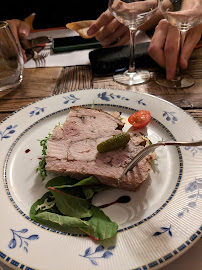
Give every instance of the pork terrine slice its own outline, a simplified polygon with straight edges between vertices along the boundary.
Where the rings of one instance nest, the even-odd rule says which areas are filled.
[[[129,132],[132,137],[127,145],[116,150],[104,153],[99,153],[97,150],[97,145],[101,142],[109,138],[122,132],[122,129],[124,125],[121,121],[108,113],[101,110],[91,109],[83,107],[72,107],[63,126],[57,126],[54,130],[52,135],[49,139],[47,143],[46,170],[55,173],[62,175],[68,175],[79,180],[92,175],[98,178],[100,182],[107,185],[135,191],[148,176],[151,168],[152,155],[150,155],[145,158],[131,171],[120,180],[120,177],[124,169],[130,162],[138,152],[145,148],[140,143],[144,140],[131,128]]]

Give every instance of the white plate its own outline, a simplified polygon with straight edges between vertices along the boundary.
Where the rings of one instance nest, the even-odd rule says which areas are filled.
[[[146,180],[138,191],[134,193],[121,190],[105,191],[97,195],[93,200],[94,204],[105,204],[114,200],[123,195],[130,195],[131,201],[126,204],[115,204],[103,210],[114,221],[119,224],[119,231],[113,239],[101,242],[94,242],[86,236],[76,233],[62,233],[36,223],[29,219],[29,208],[45,191],[44,184],[35,172],[41,153],[41,149],[38,139],[43,139],[56,124],[64,122],[70,106],[89,106],[93,104],[97,108],[101,108],[106,111],[121,111],[123,117],[127,117],[137,110],[144,109],[151,111],[152,119],[147,127],[141,131],[154,143],[160,140],[196,141],[202,139],[202,130],[200,125],[181,109],[159,98],[149,95],[127,91],[99,89],[89,89],[66,93],[41,100],[19,110],[4,120],[0,125],[0,217],[0,260],[11,267],[19,269],[61,270],[86,269],[134,270],[159,269],[176,258],[183,253],[199,239],[202,229],[201,224],[202,210],[202,147],[162,147],[157,150],[158,157],[157,170],[151,172],[150,177]]]

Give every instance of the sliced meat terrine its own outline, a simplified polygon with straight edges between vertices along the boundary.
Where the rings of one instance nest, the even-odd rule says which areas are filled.
[[[115,187],[119,187],[125,189],[134,191],[148,176],[151,168],[152,154],[143,159],[136,167],[120,180],[120,177],[124,169],[138,152],[144,148],[141,144],[143,141],[142,137],[136,134],[132,128],[128,131],[132,137],[126,146],[116,150],[104,153],[99,153],[97,150],[97,145],[109,138],[122,132],[122,129],[124,125],[121,121],[110,114],[101,110],[84,108],[85,107],[72,107],[63,126],[57,126],[54,130],[52,135],[49,139],[47,143],[46,170],[52,172],[62,175],[68,175],[79,180],[92,175],[96,177],[104,184]]]

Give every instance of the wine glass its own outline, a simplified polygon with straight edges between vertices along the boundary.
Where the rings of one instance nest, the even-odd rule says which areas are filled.
[[[141,70],[136,70],[135,65],[134,52],[135,54],[135,37],[138,27],[148,21],[156,11],[158,7],[158,0],[109,0],[108,5],[109,5],[109,9],[112,15],[120,22],[128,27],[130,32],[130,50],[129,69],[123,73],[120,73],[113,76],[114,80],[120,83],[127,85],[134,85],[146,82],[146,81],[150,80],[150,73],[147,71]]]
[[[188,74],[181,74],[179,64],[180,51],[183,46],[186,36],[187,31],[191,28],[201,23],[202,19],[202,0],[159,0],[159,7],[162,13],[169,23],[177,28],[179,32],[178,53],[178,57],[176,70],[174,78],[171,80],[166,80],[166,73],[159,73],[155,74],[154,79],[159,85],[171,88],[183,88],[192,86],[195,82],[193,78]]]
[[[0,21],[0,92],[8,89],[16,87],[22,82],[23,76],[23,58],[20,50],[7,22],[5,21]]]

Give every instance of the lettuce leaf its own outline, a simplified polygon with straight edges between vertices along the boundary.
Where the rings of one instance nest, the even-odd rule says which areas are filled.
[[[98,192],[109,187],[102,185],[95,177],[90,177],[80,181],[65,176],[60,176],[52,179],[45,185],[50,191],[46,193],[38,200],[33,204],[30,210],[30,218],[43,225],[60,231],[67,232],[71,228],[77,228],[95,240],[102,240],[110,238],[116,234],[118,227],[116,223],[111,221],[110,218],[105,215],[104,212],[97,207],[92,205],[91,200],[95,192]],[[56,189],[57,186],[61,189]]]
[[[90,209],[91,209],[92,213],[93,213],[91,218],[87,221],[88,224],[84,226],[81,226],[80,229],[88,235],[98,240],[104,240],[110,238],[115,235],[118,229],[118,225],[114,222],[111,221],[109,217],[104,214],[104,212],[97,207],[92,205]]]
[[[88,209],[91,204],[92,203],[88,200],[73,196],[56,189],[52,187],[49,188],[55,199],[58,210],[64,215],[79,218],[83,218],[90,217],[92,216],[92,212]]]

